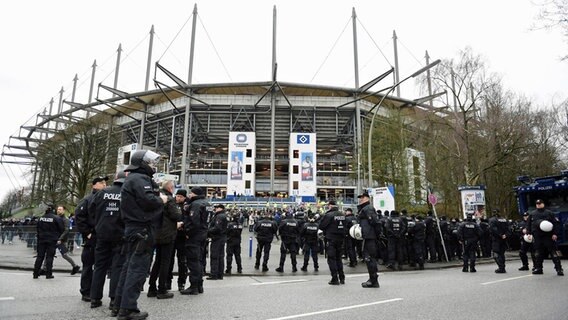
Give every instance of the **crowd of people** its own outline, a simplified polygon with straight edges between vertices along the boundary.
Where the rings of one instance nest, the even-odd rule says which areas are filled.
[[[550,253],[558,275],[564,274],[554,247],[559,225],[553,213],[545,209],[542,201],[537,201],[537,210],[524,216],[523,220],[513,223],[501,217],[498,210],[494,210],[492,218],[476,220],[469,214],[465,220],[437,218],[431,211],[427,215],[409,214],[406,209],[383,212],[372,207],[368,193],[359,194],[356,211],[350,208],[340,209],[334,200],[328,201],[325,207],[315,211],[301,207],[294,208],[253,210],[235,207],[227,208],[221,203],[210,205],[203,188],[176,189],[172,181],[165,181],[159,186],[152,178],[159,155],[147,150],[139,150],[134,153],[130,164],[124,172],[117,173],[112,184],[107,186],[108,177],[95,177],[92,181],[92,192],[78,203],[71,221],[65,217],[63,206],[48,204],[44,215],[32,221],[37,230],[37,258],[34,266],[33,279],[45,274],[47,279],[53,279],[53,258],[57,249],[72,266],[72,275],[81,269],[80,293],[82,301],[89,302],[91,308],[101,307],[107,277],[110,315],[123,319],[146,319],[149,313],[139,310],[137,301],[147,281],[147,298],[168,299],[173,297],[172,283],[177,282],[177,289],[183,296],[204,294],[204,280],[222,280],[233,272],[242,273],[241,247],[242,231],[247,228],[257,240],[254,268],[268,273],[271,247],[275,238],[280,241],[277,273],[307,271],[310,265],[314,272],[320,271],[320,258],[326,259],[331,277],[329,285],[345,285],[344,265],[354,267],[359,263],[365,263],[369,279],[360,285],[364,288],[379,288],[378,264],[395,271],[407,268],[424,269],[424,264],[447,260],[462,259],[464,272],[475,272],[475,258],[493,256],[497,265],[496,273],[506,273],[504,253],[514,243],[519,246],[522,265],[519,270],[530,270],[528,256],[533,260],[533,274],[542,274],[542,259]],[[75,224],[83,240],[80,268],[67,253],[68,244],[74,245],[69,232]],[[551,227],[542,227],[542,221],[550,222]],[[10,230],[3,225],[2,236]],[[177,260],[177,280],[173,276]],[[210,270],[206,278],[207,262]],[[289,270],[286,262],[289,256]]]

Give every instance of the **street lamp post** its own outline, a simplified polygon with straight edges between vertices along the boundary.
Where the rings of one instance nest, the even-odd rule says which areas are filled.
[[[377,104],[376,104],[370,109],[370,113],[375,108],[371,121],[369,129],[368,142],[368,151],[367,149],[368,157],[368,179],[369,187],[371,187],[373,183],[372,172],[373,172],[372,167],[371,145],[373,129],[374,121],[380,107],[387,96],[396,88],[405,81],[409,79],[417,76],[430,69],[440,63],[440,59],[438,59],[415,72],[409,76],[405,78],[394,84],[390,88],[384,95]]]

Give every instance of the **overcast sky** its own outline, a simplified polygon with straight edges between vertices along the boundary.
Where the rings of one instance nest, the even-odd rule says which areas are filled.
[[[64,88],[63,99],[70,100],[74,76],[78,75],[76,102],[87,103],[92,66],[95,59],[98,67],[95,82],[113,87],[117,48],[121,43],[122,51],[118,89],[128,92],[144,91],[150,26],[155,28],[152,64],[157,61],[182,79],[187,80],[192,13],[195,3],[198,9],[193,83],[260,81],[270,80],[273,6],[277,8],[277,46],[278,80],[283,81],[354,87],[352,9],[356,10],[360,79],[363,84],[394,66],[393,29],[397,35],[401,79],[425,65],[424,55],[427,49],[431,60],[456,58],[458,52],[468,46],[485,58],[490,71],[500,75],[506,88],[532,98],[536,105],[545,106],[568,98],[568,62],[560,62],[559,57],[568,54],[568,46],[559,31],[530,30],[540,9],[529,0],[502,0],[456,1],[449,0],[363,1],[230,0],[184,1],[119,1],[101,0],[94,2],[64,0],[46,1],[0,1],[0,29],[2,33],[0,56],[0,94],[4,111],[0,121],[0,142],[10,145],[9,136],[18,135],[19,126],[35,123],[36,115],[49,106],[49,101],[54,98],[55,110],[59,100],[59,91]],[[21,177],[30,168],[13,165],[0,165],[0,200],[12,189],[28,185],[32,182]],[[401,86],[402,98],[416,98],[419,94],[411,80]],[[164,74],[156,76],[160,80],[166,80]],[[3,148],[4,152],[22,152]]]

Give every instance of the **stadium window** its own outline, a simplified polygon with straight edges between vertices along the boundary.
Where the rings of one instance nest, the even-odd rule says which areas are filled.
[[[297,190],[299,189],[299,185],[298,181],[293,181],[293,190]]]
[[[251,187],[251,181],[249,180],[245,180],[245,189],[250,189]]]
[[[252,156],[252,149],[246,149],[246,156],[247,158],[251,158]]]
[[[293,157],[294,159],[298,159],[299,157],[299,150],[293,150]]]
[[[294,165],[293,168],[293,174],[298,174],[299,172],[299,167],[298,165]]]
[[[247,164],[246,167],[246,173],[251,173],[252,171],[252,166],[249,164]]]

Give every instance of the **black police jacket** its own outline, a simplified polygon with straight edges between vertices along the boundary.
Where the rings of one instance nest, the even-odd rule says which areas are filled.
[[[358,210],[358,215],[357,217],[362,231],[362,235],[364,239],[376,239],[379,233],[379,221],[378,216],[374,208],[370,202],[366,202],[357,206]]]
[[[480,227],[476,222],[472,220],[471,221],[465,220],[458,228],[458,236],[459,240],[463,242],[470,243],[479,241],[482,235],[482,231]]]
[[[346,227],[346,222],[344,213],[339,211],[337,207],[333,207],[327,211],[320,222],[319,227],[323,232],[325,237],[329,240],[343,240],[348,232],[349,231]]]
[[[75,221],[79,232],[83,235],[84,239],[86,239],[88,234],[92,235],[91,241],[95,233],[95,226],[96,224],[94,212],[91,214],[89,214],[88,209],[92,200],[94,196],[99,190],[92,190],[91,194],[87,195],[80,201],[75,209],[74,213],[75,217]]]
[[[101,190],[94,195],[88,209],[89,215],[95,215],[95,229],[98,239],[115,242],[121,241],[124,234],[124,224],[122,220],[120,211],[121,191],[122,183],[114,183],[114,184]]]
[[[553,212],[545,208],[540,209],[536,209],[529,214],[527,229],[528,233],[538,237],[545,236],[558,235],[560,231],[560,224],[556,218]],[[553,224],[553,228],[552,232],[543,232],[540,228],[540,223],[545,220],[550,222]]]
[[[404,221],[402,220],[406,220],[405,217],[401,217],[397,215],[396,216],[392,216],[387,219],[385,227],[386,231],[386,236],[389,238],[402,239],[406,232],[406,225]]]
[[[211,219],[208,230],[208,235],[212,240],[216,240],[226,238],[227,234],[227,228],[228,222],[226,214],[224,210],[220,211],[221,212],[216,212]]]
[[[295,219],[291,217],[287,217],[287,218],[282,220],[278,226],[278,232],[281,238],[284,243],[290,243],[295,241],[299,237],[300,231],[300,227],[299,222]]]
[[[131,170],[125,179],[121,192],[121,199],[120,206],[121,216],[126,228],[130,227],[151,228],[151,224],[156,215],[161,215],[163,207],[163,202],[159,194],[159,188],[150,175],[142,168]]]
[[[256,235],[257,241],[268,242],[272,242],[272,241],[278,230],[278,226],[275,221],[271,220],[267,217],[261,217],[261,219],[254,225],[253,229]]]
[[[303,225],[301,231],[300,229],[300,234],[303,238],[307,244],[317,244],[318,240],[318,234],[319,224],[315,222],[308,222]]]
[[[238,219],[234,219],[236,220],[230,221],[227,225],[227,244],[229,245],[233,245],[240,244],[241,242],[241,238],[243,227],[241,223],[239,223]]]
[[[186,203],[184,206],[182,219],[184,223],[184,229],[186,236],[186,245],[192,245],[196,242],[204,241],[207,237],[208,223],[207,224],[209,214],[207,210],[209,204],[205,197],[206,196],[194,196],[187,199]]]
[[[507,219],[500,217],[494,216],[496,217],[492,217],[489,221],[490,229],[491,236],[493,241],[505,241],[507,240],[502,238],[503,235],[507,237],[509,237],[511,232],[510,233],[509,224],[507,220]]]
[[[43,216],[39,218],[36,226],[37,230],[37,239],[38,243],[46,243],[57,242],[64,229],[63,221],[51,211],[47,211]]]
[[[413,240],[418,242],[426,240],[425,239],[425,225],[423,221],[421,220],[416,220],[411,228],[408,229],[408,233],[412,235]]]

